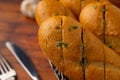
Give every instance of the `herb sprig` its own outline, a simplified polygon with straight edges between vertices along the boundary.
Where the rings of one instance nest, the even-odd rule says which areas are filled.
[[[74,25],[76,26],[70,26],[72,27],[68,28],[68,31],[71,31],[73,29],[74,30],[78,29],[78,26]]]
[[[72,26],[72,29],[77,29],[79,27],[77,26]]]
[[[61,47],[67,48],[68,44],[64,42],[60,41],[60,43],[59,41],[57,46],[61,48],[63,48]]]
[[[96,4],[94,7],[93,5],[94,9],[95,9],[99,8],[98,7]]]
[[[106,8],[103,8],[102,11],[105,12],[109,9]]]

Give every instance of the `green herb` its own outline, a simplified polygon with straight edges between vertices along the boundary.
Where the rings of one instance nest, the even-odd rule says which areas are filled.
[[[68,31],[71,31],[73,28],[74,30],[78,28],[78,26],[70,26],[72,27],[68,28]]]
[[[109,9],[103,8],[102,11],[105,12]]]
[[[67,43],[63,42],[58,42],[58,47],[62,47],[60,48],[65,47],[65,48],[69,45]]]
[[[79,27],[77,26],[72,26],[72,29],[77,29]]]
[[[86,46],[85,45],[85,44],[82,44],[81,48],[82,47],[83,50]]]
[[[94,9],[97,9],[99,7],[96,5],[95,4]]]
[[[80,49],[83,54],[84,52],[84,48],[85,50],[86,45],[82,43]]]

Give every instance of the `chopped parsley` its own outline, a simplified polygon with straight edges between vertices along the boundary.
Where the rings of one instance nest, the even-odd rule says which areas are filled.
[[[102,11],[105,12],[109,9],[103,8]]]
[[[94,9],[97,9],[99,7],[96,5],[95,4]]]
[[[83,49],[87,46],[85,44],[82,44],[81,48]]]
[[[77,26],[72,26],[72,29],[77,29],[79,27]]]
[[[63,47],[65,48],[69,45],[67,43],[63,42],[58,42],[58,45],[57,46],[62,48]]]
[[[78,26],[70,26],[72,27],[68,28],[68,31],[71,31],[73,28],[74,30],[78,28]]]

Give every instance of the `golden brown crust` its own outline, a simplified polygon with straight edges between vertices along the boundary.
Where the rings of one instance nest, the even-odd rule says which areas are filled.
[[[52,16],[56,16],[61,15],[70,16],[74,18],[75,18],[75,17],[72,12],[63,6],[59,1],[55,0],[44,0],[40,1],[37,5],[36,12],[35,17],[36,15],[36,20],[39,25],[48,18]]]
[[[107,67],[106,65],[106,80],[120,80],[120,76],[119,78],[120,74],[120,68],[118,67],[116,67],[108,65]]]
[[[89,63],[94,62],[102,62],[103,64],[104,60],[104,45],[103,44],[98,38],[94,37],[94,35],[88,30],[84,28],[83,29],[83,38],[85,47],[84,52],[87,57],[88,62],[91,62]]]
[[[79,23],[73,19],[71,18],[66,17],[62,17],[62,39],[64,43],[65,41],[68,45],[67,48],[63,48],[63,57],[66,59],[68,59],[72,61],[76,62],[80,63],[79,62],[81,59],[81,54],[82,56],[80,49],[79,51],[81,44],[82,46],[81,35],[81,27],[80,23]]]
[[[119,24],[120,20],[120,9],[116,7],[110,3],[108,2],[106,2],[102,3],[98,2],[96,3],[92,3],[87,6],[83,9],[79,18],[81,23],[82,24],[93,33],[100,39],[109,47],[110,47],[116,52],[119,54],[120,54],[120,28],[119,30],[120,22]],[[96,10],[94,6],[96,5]],[[86,13],[90,12],[89,13],[89,14]],[[104,8],[106,9],[103,9]]]
[[[61,28],[61,18],[60,17],[56,17],[54,18],[49,18],[51,19],[46,21],[42,24],[41,25],[41,26],[39,30],[39,33],[38,33],[40,45],[41,47],[47,55],[51,60],[55,60],[51,62],[55,63],[53,64],[57,64],[56,65],[58,68],[61,64],[63,59],[62,54],[62,49],[58,47],[57,46],[57,42],[61,41],[62,37],[61,31],[59,30],[57,30],[57,28]]]
[[[106,7],[108,10],[106,12],[106,16],[105,14],[106,18],[106,34],[105,32],[106,38],[106,43],[107,45],[111,45],[111,48],[116,52],[119,54],[120,54],[120,9],[111,4],[107,4]]]
[[[108,1],[108,0],[59,0],[63,5],[69,9],[78,17],[80,15],[81,10],[89,4],[93,2],[102,2],[102,3],[106,1]],[[109,0],[110,1],[114,3],[118,6],[119,3],[120,3],[119,0],[118,1],[114,1],[114,2],[112,0]],[[116,3],[117,3],[117,4]],[[120,6],[119,7],[120,7]]]
[[[64,67],[64,71],[61,71],[65,74],[65,76],[66,74],[69,79],[70,80],[83,80],[83,70],[81,65],[80,67],[80,63],[71,62],[69,59],[69,61],[65,60],[63,67]]]
[[[93,8],[94,3],[92,3],[86,7],[85,7],[81,13],[80,18],[81,23],[86,26],[84,27],[87,28],[90,30],[101,39],[101,37],[97,35],[101,32],[101,33],[104,32],[104,30],[105,29],[105,42],[107,46],[105,46],[104,44],[104,50],[103,48],[104,54],[105,64],[104,68],[105,66],[105,76],[106,80],[119,80],[120,78],[117,76],[120,76],[119,67],[120,69],[120,64],[117,63],[120,63],[120,55],[119,57],[120,51],[120,42],[119,38],[120,28],[119,30],[120,22],[119,24],[120,20],[119,21],[120,17],[120,10],[116,7],[110,3],[108,2],[104,2],[106,3],[96,3],[97,7],[95,10],[97,11],[93,11],[93,10],[92,6]],[[101,21],[95,22],[100,19],[98,18],[105,19],[105,26],[99,26],[95,24],[97,24],[102,23],[103,25],[103,21]],[[104,6],[105,6],[106,10],[105,15],[103,14],[101,13]],[[115,51],[113,51],[107,47],[108,46],[112,48]],[[91,13],[94,16],[96,17],[91,17]],[[87,14],[90,10],[90,14],[87,15]],[[101,18],[100,16],[100,12],[102,16]],[[117,55],[115,52],[117,52],[118,53]],[[104,29],[103,29],[101,28],[105,27]],[[104,18],[103,18],[104,16],[106,17]],[[109,66],[113,65],[112,66],[112,67]],[[92,77],[92,75],[89,76]],[[99,11],[97,10],[100,9]],[[95,16],[97,15],[98,17]],[[102,35],[103,36],[104,38],[104,35]],[[91,44],[90,46],[92,47]],[[99,44],[98,47],[100,46]],[[86,50],[89,51],[91,50]],[[98,51],[100,50],[95,50]],[[90,70],[89,72],[91,72]],[[99,4],[101,5],[98,5]],[[93,51],[93,48],[92,49]],[[97,58],[97,55],[96,56]]]
[[[109,64],[120,67],[120,64],[117,63],[120,63],[120,59],[119,61],[120,57],[120,56],[111,49],[104,45],[104,47],[105,51],[104,49],[105,57],[105,63],[108,64]]]
[[[104,68],[103,64],[99,63],[101,64],[96,64],[98,63],[94,64],[89,64],[89,66],[87,66],[85,71],[86,79],[87,80],[105,80],[104,77]]]
[[[69,9],[77,16],[79,16],[81,10],[81,6],[79,5],[81,5],[81,1],[79,0],[59,0],[63,5]]]
[[[101,0],[81,0],[81,10],[89,4],[93,2],[99,2]]]
[[[103,5],[98,2],[94,2],[88,5],[82,10],[80,15],[79,18],[80,22],[83,26],[84,27],[90,30],[91,31],[103,41],[103,27],[104,29],[103,24],[103,16],[102,9],[103,7],[101,6]]]

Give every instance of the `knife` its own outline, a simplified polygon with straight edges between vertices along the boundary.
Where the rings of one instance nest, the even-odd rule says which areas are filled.
[[[5,44],[7,48],[8,48],[18,61],[20,64],[25,70],[32,79],[33,80],[40,80],[40,79],[37,72],[30,59],[18,46],[8,41],[5,43]]]

